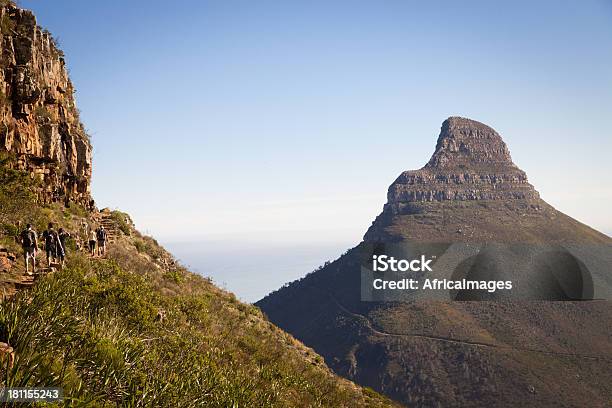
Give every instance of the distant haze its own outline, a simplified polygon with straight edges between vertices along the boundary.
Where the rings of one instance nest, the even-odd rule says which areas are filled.
[[[239,241],[210,241],[195,241],[183,243],[173,242],[162,243],[183,263],[187,265],[190,270],[211,278],[218,286],[232,291],[243,301],[254,302],[285,284],[302,277],[307,273],[313,271],[327,260],[334,260],[349,248],[341,244],[325,243],[307,243],[297,244]]]
[[[287,244],[273,276],[261,275],[261,287],[274,288],[279,282],[303,275],[333,252],[356,244],[384,204],[387,186],[404,170],[419,168],[430,158],[442,120],[451,115],[467,116],[491,125],[505,138],[516,164],[524,170],[544,199],[559,210],[603,232],[612,233],[612,219],[609,215],[612,136],[612,7],[608,1],[424,2],[396,1],[228,2],[187,0],[171,4],[157,0],[86,2],[21,0],[22,7],[34,9],[41,25],[58,37],[78,92],[77,101],[94,143],[93,192],[99,207],[119,208],[132,214],[138,227],[168,244],[186,263],[227,283],[228,288],[250,300],[264,290],[248,288],[255,271],[266,268],[257,255],[248,266],[242,261],[217,259],[233,247],[210,247],[209,242],[257,242],[263,255],[280,243]],[[202,242],[202,249],[173,246],[171,242]],[[304,254],[302,247],[327,248]]]

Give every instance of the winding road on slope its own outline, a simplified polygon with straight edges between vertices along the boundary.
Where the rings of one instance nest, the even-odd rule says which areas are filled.
[[[572,353],[556,352],[529,348],[472,341],[439,336],[425,335],[421,334],[391,333],[382,331],[374,327],[371,321],[365,316],[351,311],[337,300],[333,294],[327,291],[324,291],[336,306],[343,312],[352,317],[362,321],[371,332],[380,336],[404,338],[418,338],[448,343],[459,344],[470,346],[488,348],[519,351],[561,356],[612,362],[612,358],[607,358],[602,356],[598,356]],[[322,291],[322,289],[312,287],[317,290]]]

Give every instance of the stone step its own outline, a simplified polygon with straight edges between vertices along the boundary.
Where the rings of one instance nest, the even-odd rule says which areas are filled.
[[[35,274],[36,275],[42,275],[54,272],[56,271],[56,268],[52,267],[50,268],[42,268],[37,270]]]
[[[15,288],[17,289],[21,289],[28,288],[34,285],[35,281],[31,280],[33,281],[26,281],[16,282],[15,284]]]
[[[19,276],[17,281],[12,281],[13,287],[11,288],[3,288],[2,293],[0,293],[1,300],[9,299],[17,293],[17,291],[30,288],[35,284],[39,277],[45,275],[53,273],[61,266],[57,263],[53,263],[51,267],[42,267],[37,268],[36,272],[29,274],[24,273],[23,275]]]

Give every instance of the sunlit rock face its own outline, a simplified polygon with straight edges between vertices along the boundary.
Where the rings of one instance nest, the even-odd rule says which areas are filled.
[[[92,147],[84,128],[79,119],[79,112],[75,103],[74,88],[68,76],[63,55],[48,32],[37,26],[36,19],[31,12],[8,5],[0,8],[2,57],[0,71],[0,152],[7,152],[15,159],[13,165],[26,170],[42,181],[39,193],[41,201],[70,201],[88,205],[91,199],[90,190]]]
[[[389,189],[388,199],[390,204],[398,204],[409,202],[460,200],[497,200],[520,199],[538,199],[538,194],[528,182],[526,174],[513,163],[507,146],[495,130],[479,122],[464,118],[452,117],[443,122],[441,132],[432,158],[421,170],[403,172]]]
[[[561,213],[545,202],[528,180],[526,173],[512,161],[508,147],[498,132],[483,123],[462,117],[450,117],[443,122],[433,155],[421,169],[405,171],[390,185],[383,211],[376,219],[365,235],[364,240],[391,242],[407,240],[414,242],[517,242],[534,244],[599,243],[608,242],[609,238],[597,232]]]

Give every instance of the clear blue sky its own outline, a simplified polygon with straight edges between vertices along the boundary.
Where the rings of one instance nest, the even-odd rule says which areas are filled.
[[[387,187],[402,170],[420,168],[431,156],[442,120],[451,115],[467,116],[496,127],[509,145],[515,162],[525,170],[544,199],[569,215],[611,234],[612,168],[612,1],[429,1],[144,1],[22,0],[21,5],[36,12],[39,23],[55,34],[66,54],[83,120],[93,137],[95,150],[93,191],[99,205],[122,208],[132,214],[139,227],[166,241],[185,239],[247,239],[259,241],[356,243],[382,208]]]

